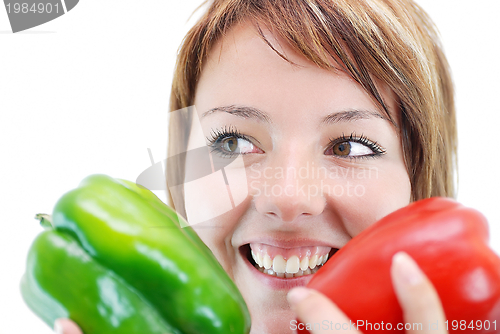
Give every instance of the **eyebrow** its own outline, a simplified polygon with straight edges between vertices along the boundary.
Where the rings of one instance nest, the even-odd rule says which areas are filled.
[[[229,106],[225,106],[213,108],[207,111],[202,114],[202,118],[208,115],[213,114],[217,112],[224,112],[244,118],[251,119],[256,119],[268,123],[272,123],[271,119],[267,113],[256,108],[245,106],[239,106],[231,105]]]
[[[348,110],[332,113],[328,115],[323,119],[321,123],[329,124],[333,124],[341,122],[348,122],[362,119],[379,118],[386,120],[389,119],[378,112],[366,110],[360,110],[354,109],[356,110]]]
[[[254,119],[268,123],[272,123],[271,118],[267,113],[259,109],[247,106],[241,106],[232,105],[228,106],[216,107],[205,112],[200,116],[202,117],[219,112],[223,112],[240,117],[248,119]],[[341,122],[349,122],[363,119],[378,118],[390,121],[389,119],[383,115],[374,111],[353,109],[351,110],[347,110],[331,113],[324,117],[320,124],[335,124]]]

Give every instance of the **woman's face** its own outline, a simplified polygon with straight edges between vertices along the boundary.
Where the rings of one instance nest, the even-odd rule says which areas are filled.
[[[286,301],[287,291],[296,285],[305,285],[324,260],[375,221],[410,202],[411,187],[404,161],[399,131],[384,115],[380,108],[361,87],[340,70],[334,72],[319,68],[272,35],[269,31],[263,31],[273,46],[295,64],[285,61],[262,40],[253,25],[245,23],[233,28],[211,51],[203,69],[196,91],[195,105],[205,140],[212,148],[212,160],[214,164],[233,161],[225,169],[197,182],[195,187],[184,187],[187,219],[211,250],[239,288],[248,305],[252,319],[252,333],[290,333],[290,320],[295,318]],[[396,123],[400,120],[396,95],[381,83],[377,82],[379,90]],[[194,137],[201,138],[199,133],[193,133],[190,139],[191,148]],[[187,158],[186,169],[192,168],[194,163]],[[211,218],[198,224],[200,217]]]

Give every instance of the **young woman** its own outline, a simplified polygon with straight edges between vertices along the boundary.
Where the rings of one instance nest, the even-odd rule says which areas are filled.
[[[207,178],[191,186],[182,182],[196,165],[189,157],[167,171],[172,200],[177,211],[187,218],[239,288],[248,305],[252,319],[252,334],[291,333],[296,316],[308,323],[320,323],[325,320],[346,324],[350,322],[335,305],[319,293],[303,288],[326,259],[375,221],[413,201],[433,196],[454,196],[453,178],[456,147],[456,132],[452,85],[447,64],[431,21],[422,9],[409,0],[213,0],[206,13],[187,35],[180,50],[171,94],[171,110],[181,116],[171,118],[169,132],[169,155],[196,147],[196,138],[204,138],[212,153],[212,159],[225,166],[224,179]],[[392,280],[407,322],[444,322],[443,310],[434,289],[412,260],[403,252],[393,259]],[[68,333],[76,330],[68,320],[57,323]],[[191,106],[196,112],[182,114],[178,110]],[[228,209],[226,198],[232,202]]]

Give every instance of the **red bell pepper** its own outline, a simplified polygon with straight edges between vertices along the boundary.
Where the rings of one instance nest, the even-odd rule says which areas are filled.
[[[404,328],[398,331],[398,324],[406,325],[391,282],[390,268],[393,255],[400,251],[408,253],[417,263],[433,284],[441,299],[447,320],[446,324],[421,324],[427,329],[445,326],[450,333],[472,333],[477,334],[500,333],[500,259],[488,246],[488,226],[485,217],[477,211],[466,207],[450,199],[436,197],[415,202],[390,214],[371,226],[354,238],[341,249],[316,273],[307,286],[319,291],[331,299],[351,320],[363,334],[379,333],[383,330],[404,332]],[[299,329],[300,334],[308,331]]]

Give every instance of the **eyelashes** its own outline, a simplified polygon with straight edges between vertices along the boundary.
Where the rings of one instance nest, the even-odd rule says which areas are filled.
[[[207,142],[208,140],[209,146],[210,146],[217,142],[218,141],[227,137],[232,137],[246,139],[246,137],[240,134],[240,133],[234,126],[230,126],[228,127],[224,126],[223,128],[219,129],[211,129],[211,131],[210,135],[206,137]]]
[[[362,134],[358,137],[354,132],[349,135],[342,134],[342,136],[334,138],[330,138],[327,147],[324,152],[325,155],[331,155],[338,158],[347,159],[376,158],[386,154],[386,150],[378,143],[369,139],[368,137]],[[253,142],[252,138],[241,133],[233,126],[225,126],[218,129],[212,129],[210,135],[206,137],[207,145],[212,152],[226,158],[252,153],[257,153],[264,152],[259,149],[260,152],[255,152],[256,147]]]
[[[362,134],[358,137],[354,132],[347,136],[344,134],[337,138],[329,138],[330,142],[325,151],[325,153],[332,151],[332,153],[338,153],[336,154],[331,154],[344,158],[375,158],[380,156],[386,154],[386,150],[380,144],[375,141],[370,140],[370,139]],[[361,154],[355,155],[341,154],[345,152],[350,153],[356,151]],[[344,146],[344,151],[340,151],[339,148]]]
[[[245,152],[245,150],[253,150],[256,148],[250,138],[242,134],[233,126],[217,129],[212,129],[210,135],[206,137],[207,145],[211,150],[211,152],[215,153],[224,158],[229,158],[234,157],[237,155],[252,153],[259,153],[257,152]]]

